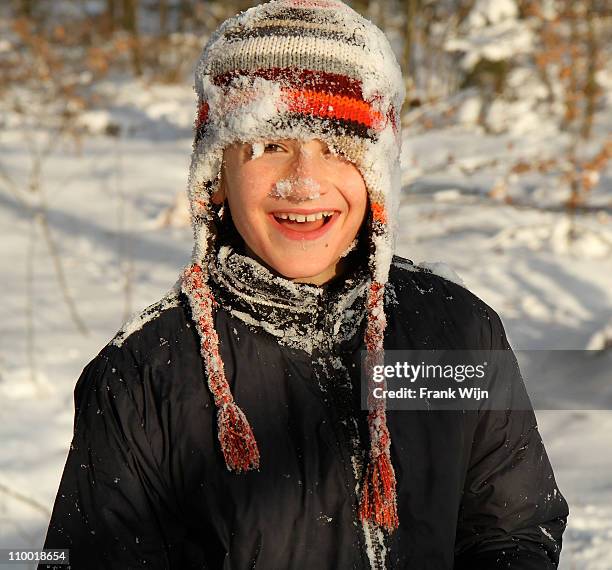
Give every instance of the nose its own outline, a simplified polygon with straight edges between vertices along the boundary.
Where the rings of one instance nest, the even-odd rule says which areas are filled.
[[[294,173],[288,177],[281,179],[277,181],[269,194],[270,197],[285,200],[292,202],[301,202],[311,200],[315,200],[321,197],[322,193],[322,187],[316,179]]]
[[[320,175],[322,167],[323,154],[328,148],[318,140],[301,142],[287,177],[277,182],[272,192],[272,196],[295,202],[300,202],[319,199],[324,192],[324,187],[320,182]]]

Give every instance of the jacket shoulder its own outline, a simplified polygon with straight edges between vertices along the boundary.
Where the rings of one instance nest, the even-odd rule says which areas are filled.
[[[114,346],[120,348],[125,344],[129,342],[136,342],[150,335],[155,331],[161,331],[165,328],[171,327],[181,315],[183,307],[180,290],[175,286],[160,299],[133,316],[125,322],[109,343],[109,346]]]
[[[184,357],[186,353],[198,353],[187,301],[179,290],[172,289],[158,301],[149,306],[128,320],[115,335],[85,367],[75,387],[75,407],[77,408],[91,390],[106,391],[118,397],[126,398],[136,404],[140,411],[144,410],[143,381],[144,371],[162,370],[165,363],[179,354]]]
[[[400,280],[419,275],[426,278],[433,276],[433,279],[442,279],[460,286],[466,288],[464,283],[460,276],[447,264],[443,262],[421,262],[416,264],[411,260],[397,255],[393,255],[390,270],[390,280]]]
[[[453,293],[459,297],[484,303],[469,290],[459,275],[448,265],[442,262],[422,262],[415,264],[412,260],[395,255],[392,259],[389,275],[389,281],[393,290],[408,291],[421,294],[448,295]]]
[[[169,350],[174,353],[179,349],[184,350],[185,340],[187,346],[191,348],[195,331],[193,325],[188,301],[180,290],[175,286],[159,300],[136,314],[125,323],[103,349],[100,354],[121,366],[138,368],[147,363],[152,365],[165,357]]]
[[[495,310],[469,289],[451,267],[441,262],[415,264],[412,260],[394,255],[390,269],[389,278],[390,288],[388,306],[401,323],[420,323],[420,328],[428,330],[442,328],[456,331],[458,338],[463,336],[470,345],[483,347],[506,346],[505,333],[500,317]]]

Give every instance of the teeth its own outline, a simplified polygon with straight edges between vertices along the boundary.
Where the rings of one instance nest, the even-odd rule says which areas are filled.
[[[290,213],[278,213],[274,216],[281,219],[288,219],[294,221],[301,222],[321,220],[324,217],[328,217],[333,215],[333,211],[323,211],[313,214],[306,215]]]

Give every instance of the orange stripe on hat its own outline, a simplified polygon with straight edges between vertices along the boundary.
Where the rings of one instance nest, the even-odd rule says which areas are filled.
[[[384,224],[387,222],[387,215],[385,207],[381,204],[377,202],[371,202],[371,208],[374,220]]]
[[[344,120],[357,122],[376,130],[382,130],[385,125],[385,116],[372,108],[368,102],[344,96],[308,90],[283,90],[283,97],[288,106],[290,112],[309,114],[319,117]]]

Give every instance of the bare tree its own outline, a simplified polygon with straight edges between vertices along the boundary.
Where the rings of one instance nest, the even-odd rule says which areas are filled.
[[[179,6],[178,23],[178,31],[182,33],[186,30],[186,25],[187,21],[191,19],[192,9],[191,5],[190,0],[180,0]]]
[[[369,10],[370,1],[368,0],[354,0],[352,3],[354,8],[359,12],[362,14],[367,14]]]
[[[19,0],[19,12],[21,16],[31,19],[33,17],[34,5],[34,0]]]
[[[167,0],[159,0],[159,25],[160,35],[163,39],[167,36],[168,32],[168,5]]]
[[[142,60],[138,22],[138,16],[139,0],[123,0],[123,27],[130,35],[130,42],[133,70],[135,75],[139,76],[142,75]]]
[[[586,37],[587,55],[586,53],[587,64],[586,77],[584,89],[585,100],[585,106],[583,122],[581,130],[581,134],[583,138],[588,139],[591,133],[596,104],[596,100],[599,93],[599,88],[596,78],[598,67],[599,51],[600,51],[598,38],[595,28],[595,19],[596,15],[595,6],[596,2],[589,0],[587,3],[586,24],[587,28]]]
[[[419,0],[403,0],[405,17],[404,43],[403,52],[403,63],[404,73],[411,76],[413,70],[411,61],[412,57],[413,46],[415,39],[415,25]]]
[[[106,30],[107,34],[111,34],[115,31],[116,27],[117,17],[117,9],[118,7],[117,0],[106,0],[106,11],[105,15],[106,23]]]

